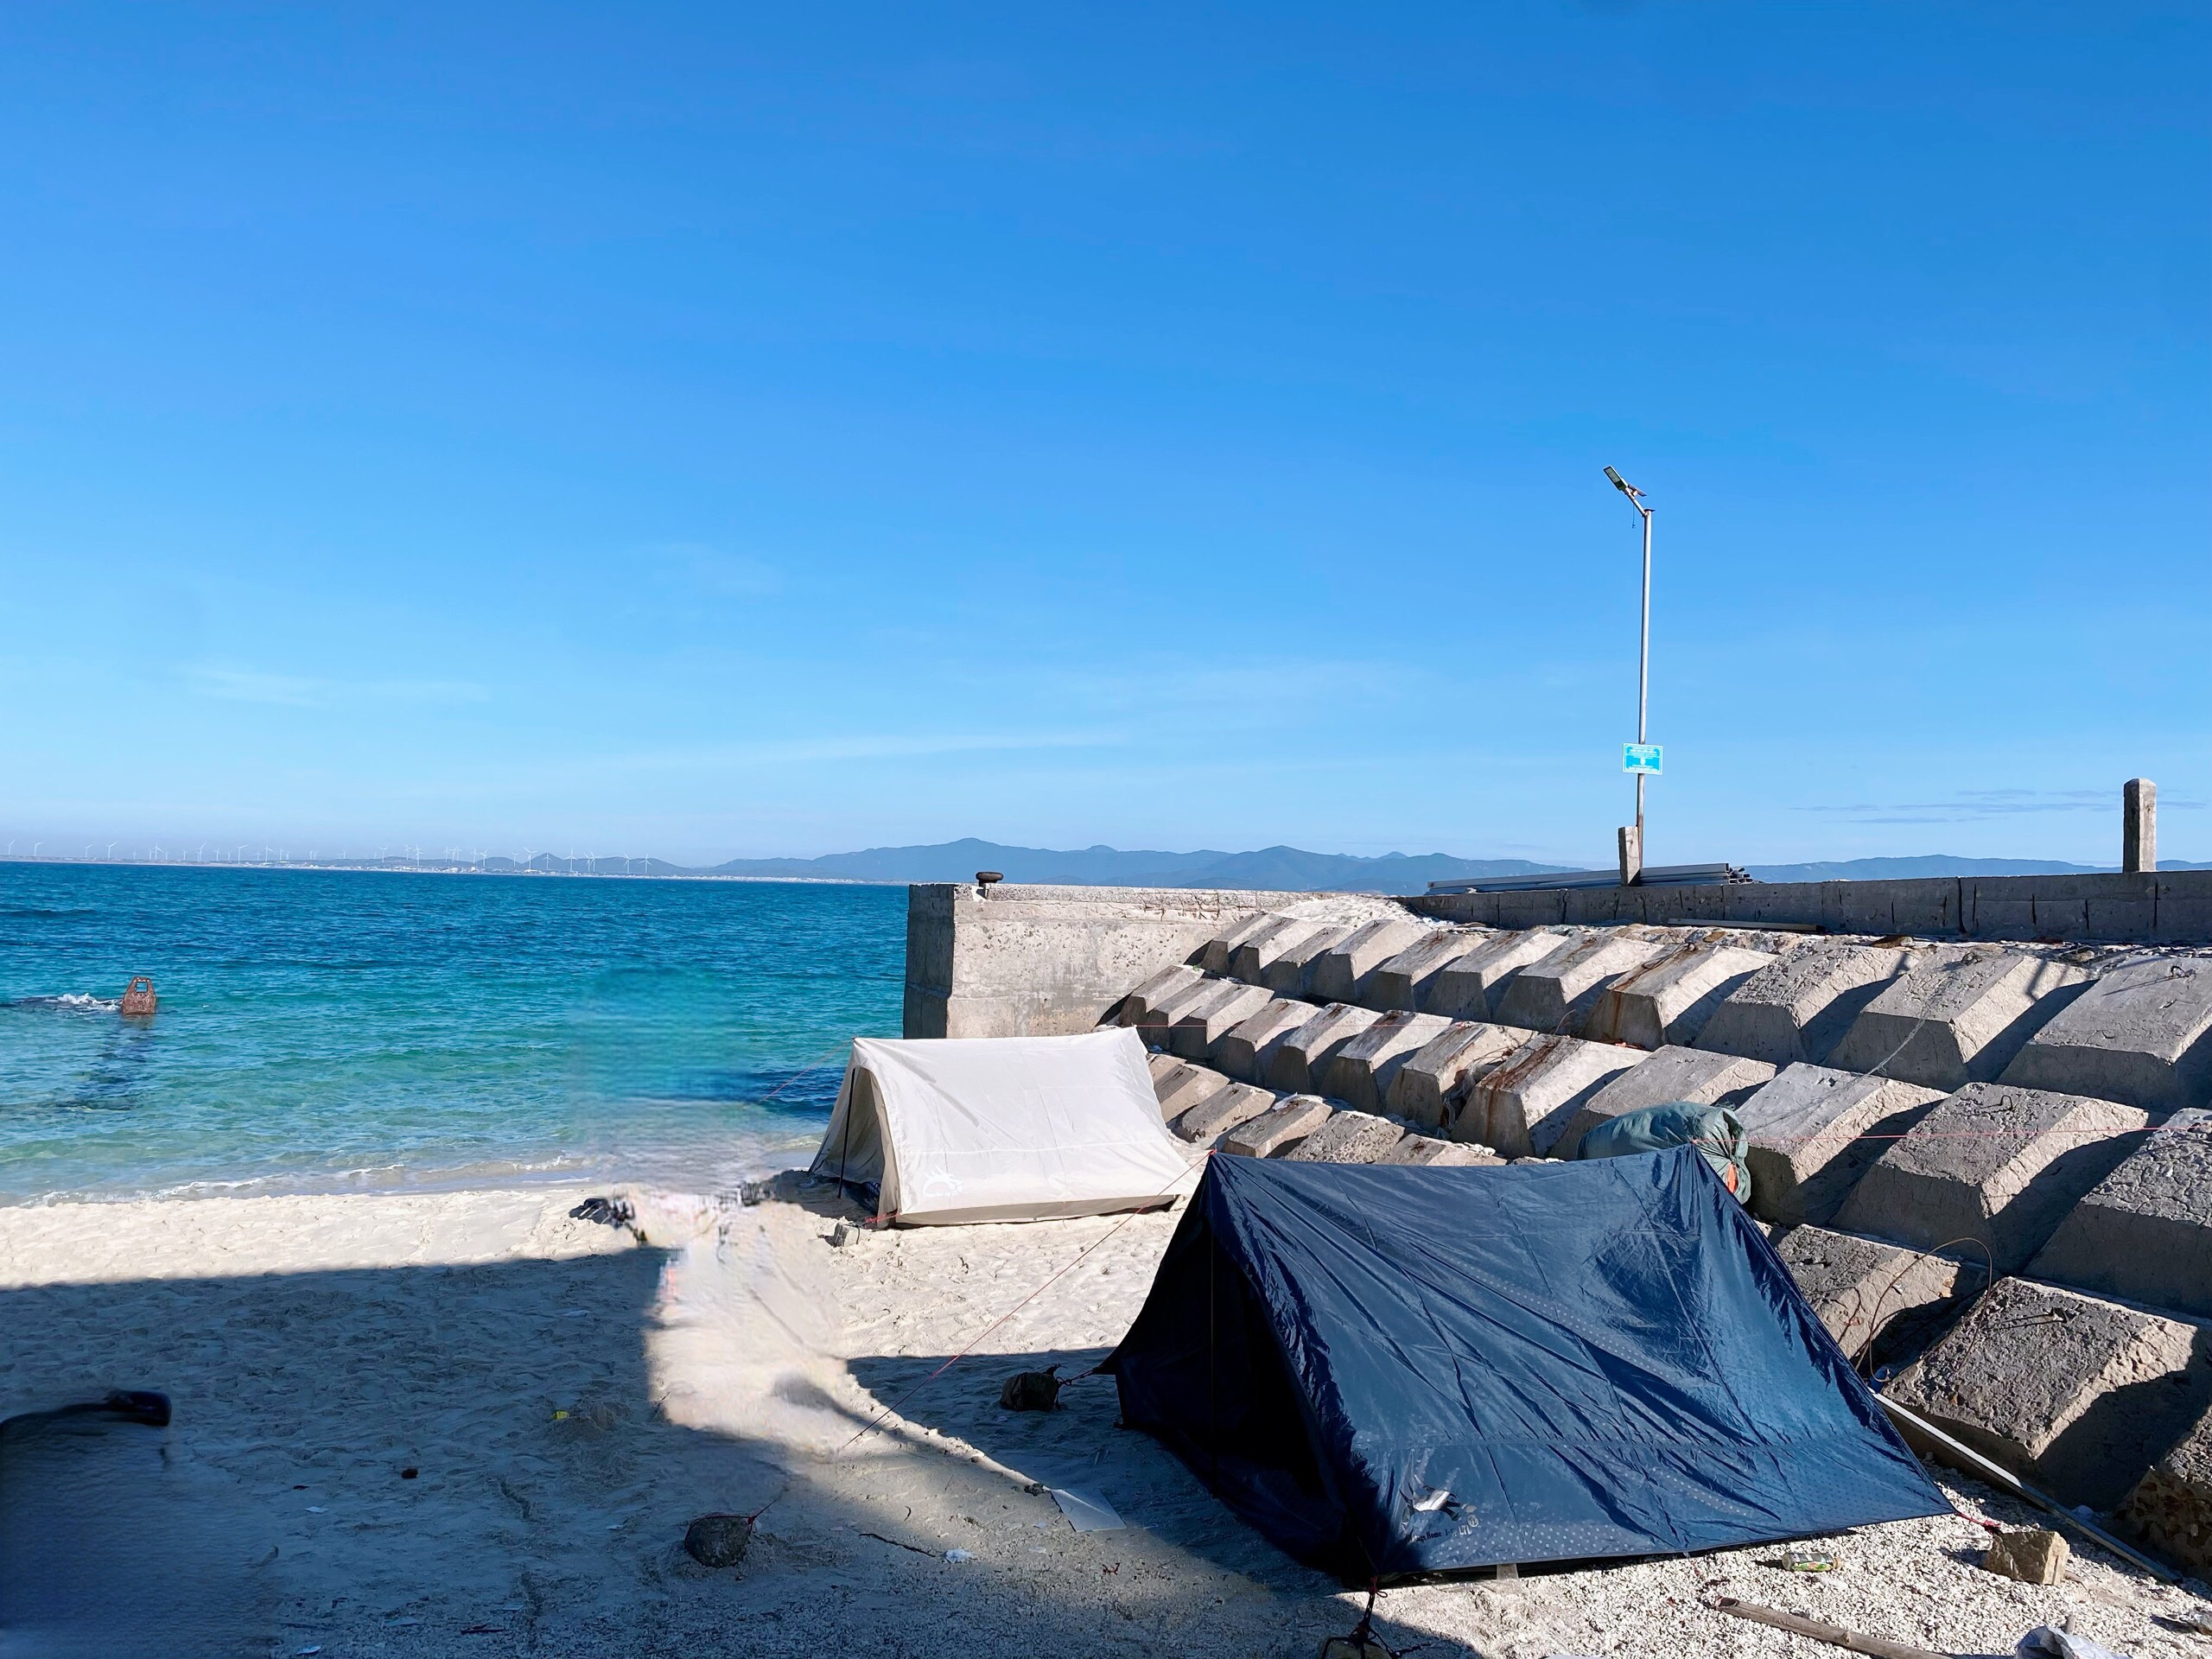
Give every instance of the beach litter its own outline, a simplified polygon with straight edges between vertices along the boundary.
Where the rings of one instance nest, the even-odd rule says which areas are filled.
[[[1049,1492],[1075,1532],[1082,1533],[1125,1529],[1126,1524],[1111,1505],[1095,1493],[1052,1487]]]
[[[2014,1650],[2018,1659],[2126,1659],[2121,1655],[2088,1637],[2048,1625],[2037,1626],[2021,1637]]]
[[[1948,1659],[1930,1649],[1892,1642],[1850,1630],[1845,1627],[1725,1597],[1710,1603],[1712,1610],[1738,1618],[1757,1622],[1847,1650],[1870,1656],[1876,1659]],[[2082,1656],[2081,1659],[2094,1659],[2094,1656]]]
[[[1002,1409],[1047,1411],[1056,1408],[1062,1382],[1057,1376],[1057,1365],[1044,1370],[1018,1373],[1007,1377],[1002,1384],[999,1402]]]
[[[956,1564],[970,1561],[976,1559],[974,1553],[963,1548],[955,1548],[944,1551],[944,1558],[946,1561]]]
[[[734,1514],[713,1513],[695,1518],[687,1527],[682,1545],[686,1554],[701,1565],[713,1569],[735,1566],[745,1557],[754,1526],[749,1518]]]

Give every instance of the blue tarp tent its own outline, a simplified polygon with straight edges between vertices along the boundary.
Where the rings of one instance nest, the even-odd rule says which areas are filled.
[[[1759,1230],[1694,1148],[1627,1158],[1502,1167],[1342,1166],[1215,1155],[1166,1251],[1143,1310],[1104,1369],[1116,1375],[1124,1421],[1157,1434],[1236,1512],[1293,1555],[1362,1583],[1492,1565],[1694,1552],[1948,1512],[1948,1505],[1807,1305]]]

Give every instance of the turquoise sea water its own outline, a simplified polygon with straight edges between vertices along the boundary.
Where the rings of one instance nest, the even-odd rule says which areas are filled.
[[[343,1190],[588,1175],[652,1179],[688,1191],[713,1191],[776,1165],[803,1161],[825,1122],[851,1036],[898,1034],[904,940],[904,888],[773,883],[0,863],[0,1203],[149,1193]],[[161,1006],[151,1020],[124,1020],[115,1004],[134,973],[155,978]]]

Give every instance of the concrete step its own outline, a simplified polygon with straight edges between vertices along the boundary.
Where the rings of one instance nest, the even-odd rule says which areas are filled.
[[[1811,939],[1771,963],[1726,995],[1693,1040],[1693,1046],[1765,1061],[1780,1068],[1800,1063],[1822,1064],[1868,1003],[1903,971],[1908,954],[1904,950]]]
[[[2000,1279],[1950,1332],[1888,1384],[1885,1394],[2065,1502],[2108,1510],[2126,1498],[2139,1479],[2212,1403],[2212,1344],[2203,1326],[2024,1279]]]
[[[2140,1109],[2078,1096],[1973,1083],[1937,1103],[1869,1167],[1836,1213],[1837,1226],[1928,1249],[1948,1249],[1976,1240],[1991,1252],[1998,1273],[2017,1272],[2044,1246],[2068,1211],[2139,1145],[2149,1119]]]
[[[1940,1090],[1802,1063],[1787,1066],[1736,1109],[1751,1141],[1751,1210],[1761,1218],[1787,1225],[1828,1223],[1872,1161],[1910,1131],[1944,1096]]]

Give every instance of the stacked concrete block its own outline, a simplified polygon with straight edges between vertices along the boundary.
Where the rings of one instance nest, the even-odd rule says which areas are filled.
[[[1501,1166],[1506,1161],[1487,1147],[1471,1143],[1445,1140],[1416,1133],[1409,1133],[1378,1160],[1382,1163],[1421,1166]]]
[[[2119,1504],[2212,1402],[2212,1345],[2199,1325],[2022,1279],[2003,1279],[1981,1298],[1955,1328],[1887,1385],[1887,1395],[2064,1501],[2105,1510]]]
[[[1273,913],[1229,950],[1228,975],[1249,983],[1263,983],[1266,971],[1285,950],[1323,931],[1322,923]]]
[[[2153,1549],[2204,1579],[2212,1579],[2212,1411],[2208,1411],[2144,1476],[2120,1510],[2121,1522]]]
[[[1535,1031],[1580,1036],[1584,1023],[1603,992],[1618,978],[1653,961],[1665,948],[1647,938],[1618,931],[1601,931],[1580,938],[1565,947],[1522,968],[1496,1001],[1496,1021]]]
[[[1281,1044],[1316,1014],[1314,1005],[1290,1000],[1273,1000],[1234,1027],[1216,1044],[1211,1062],[1218,1069],[1236,1079],[1257,1084],[1263,1084]]]
[[[1147,1069],[1157,1094],[1166,1084],[1181,1076],[1188,1068],[1186,1064],[1168,1054],[1153,1053],[1147,1056]]]
[[[1181,1113],[1169,1126],[1182,1139],[1198,1146],[1215,1143],[1224,1135],[1274,1109],[1278,1098],[1270,1091],[1250,1084],[1234,1082]]]
[[[1497,1003],[1522,969],[1561,951],[1584,936],[1538,929],[1496,934],[1444,965],[1430,981],[1427,992],[1419,1005],[1421,1011],[1440,1014],[1453,1020],[1482,1022],[1492,1020]]]
[[[2122,967],[2099,978],[2033,1034],[2004,1071],[2004,1081],[2031,1087],[2089,1094],[2162,1113],[2204,1104],[2212,1095],[2212,959],[2162,959]]]
[[[1183,1058],[1195,1061],[1211,1061],[1216,1046],[1227,1033],[1275,1000],[1266,989],[1230,980],[1213,981],[1218,990],[1211,996],[1179,1006],[1166,1033],[1167,1049]]]
[[[1452,1128],[1452,1139],[1479,1141],[1509,1157],[1549,1156],[1582,1106],[1605,1084],[1643,1058],[1640,1053],[1614,1046],[1590,1043],[1560,1034],[1535,1038],[1475,1083]]]
[[[1787,1225],[1829,1221],[1870,1164],[1913,1128],[1943,1096],[1918,1085],[1796,1063],[1781,1071],[1736,1109],[1751,1141],[1751,1209],[1761,1218]]]
[[[1230,982],[1202,977],[1150,1001],[1135,1023],[1147,1048],[1168,1049],[1168,1033],[1177,1020],[1187,1012],[1199,1008],[1225,995]]]
[[[1230,929],[1206,941],[1190,959],[1191,964],[1209,975],[1222,976],[1230,973],[1230,959],[1236,950],[1285,919],[1274,912],[1263,912],[1243,918]]]
[[[1387,1105],[1390,1085],[1403,1064],[1452,1026],[1441,1016],[1397,1011],[1383,1014],[1331,1057],[1315,1082],[1318,1091],[1364,1111],[1381,1112]]]
[[[1349,937],[1354,930],[1349,926],[1325,925],[1287,944],[1261,972],[1260,982],[1280,995],[1306,996],[1314,965],[1325,952]]]
[[[1692,1042],[1696,1046],[1763,1060],[1779,1068],[1800,1063],[1821,1064],[1872,1000],[1903,971],[1907,954],[1901,950],[1851,944],[1837,941],[1808,941],[1768,964],[1723,998]]]
[[[1715,944],[1693,942],[1621,976],[1602,989],[1582,1032],[1589,1039],[1625,1043],[1651,1050],[1693,1043],[1722,1000],[1777,960],[1773,954]]]
[[[1310,995],[1327,1001],[1369,1002],[1368,989],[1376,969],[1435,930],[1410,920],[1376,920],[1358,927],[1314,960],[1307,984]]]
[[[1367,1164],[1379,1162],[1406,1137],[1403,1128],[1386,1118],[1358,1111],[1338,1110],[1299,1144],[1283,1154],[1287,1160]]]
[[[2088,975],[2075,966],[1986,948],[1941,947],[1925,954],[1872,1000],[1831,1054],[1829,1063],[1840,1069],[1882,1075],[1948,1090],[1999,1077],[2035,1032],[2088,983]]]
[[[1149,1014],[1163,1002],[1186,993],[1205,978],[1196,968],[1179,963],[1159,969],[1122,999],[1113,1010],[1116,1023],[1130,1027],[1140,1027]]]
[[[1425,931],[1418,939],[1372,970],[1362,999],[1366,1005],[1386,1010],[1419,1011],[1436,977],[1447,965],[1472,951],[1494,936],[1484,931],[1461,928],[1435,928]]]
[[[1527,1033],[1510,1027],[1478,1022],[1453,1021],[1416,1052],[1405,1058],[1388,1083],[1384,1103],[1391,1114],[1426,1128],[1447,1130],[1456,1122],[1469,1090],[1478,1079],[1519,1049],[1528,1039]],[[1482,1125],[1478,1123],[1473,1139],[1479,1140]]]
[[[1284,1154],[1319,1128],[1333,1115],[1333,1109],[1317,1095],[1296,1095],[1281,1101],[1272,1109],[1231,1130],[1219,1141],[1219,1150],[1228,1154],[1263,1158]]]
[[[1313,1010],[1310,1017],[1274,1046],[1262,1083],[1287,1094],[1320,1092],[1320,1075],[1332,1058],[1347,1043],[1375,1023],[1380,1016],[1370,1010],[1339,1003]]]
[[[1554,1155],[1566,1160],[1576,1157],[1583,1137],[1599,1125],[1628,1112],[1673,1103],[1736,1108],[1773,1077],[1775,1069],[1762,1062],[1671,1046],[1643,1058],[1639,1052],[1627,1052],[1631,1066],[1604,1084],[1580,1108],[1554,1149]]]
[[[2139,1146],[2148,1116],[2138,1109],[2071,1095],[1974,1083],[1940,1102],[1869,1167],[1836,1213],[1837,1226],[1930,1249],[1959,1249],[1958,1240],[1977,1241],[1990,1252],[1999,1274],[2018,1271],[2042,1248],[2067,1211]]]
[[[2100,1182],[2069,1211],[2028,1269],[2032,1277],[2199,1317],[2212,1318],[2212,1111],[2178,1112]]]
[[[1231,1080],[1215,1071],[1178,1060],[1173,1063],[1173,1069],[1164,1076],[1155,1071],[1154,1081],[1163,1121],[1170,1123],[1233,1086]]]
[[[1984,1268],[1809,1224],[1790,1230],[1776,1248],[1804,1296],[1847,1357],[1858,1361],[1883,1330],[1938,1317],[1987,1287]]]

